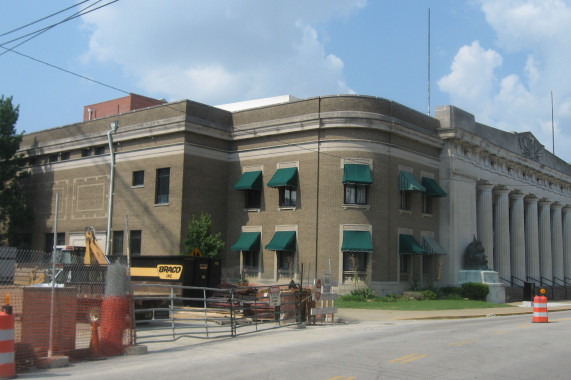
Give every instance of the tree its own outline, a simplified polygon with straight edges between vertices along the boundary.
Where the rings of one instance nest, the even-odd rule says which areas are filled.
[[[184,241],[185,249],[185,254],[190,254],[197,246],[205,256],[216,258],[220,256],[224,248],[225,244],[221,239],[221,234],[220,232],[214,235],[211,233],[212,219],[210,214],[202,212],[199,218],[193,217],[187,228],[186,237]]]
[[[30,222],[31,216],[31,212],[27,206],[21,186],[22,179],[26,177],[28,173],[22,170],[24,163],[24,159],[22,154],[17,154],[23,137],[23,133],[17,135],[15,126],[19,115],[19,106],[12,105],[12,97],[5,98],[1,95],[0,100],[0,234],[0,241],[2,243],[14,246],[19,244],[22,233]]]

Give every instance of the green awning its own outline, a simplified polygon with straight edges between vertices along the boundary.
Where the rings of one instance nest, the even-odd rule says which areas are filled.
[[[372,252],[373,248],[371,234],[369,231],[360,231],[344,230],[343,233],[343,240],[341,250],[344,252],[350,251],[351,252]]]
[[[426,177],[422,177],[422,184],[426,189],[426,195],[438,197],[446,197],[447,193],[442,190],[442,189],[434,179]]]
[[[434,238],[428,237],[423,237],[423,247],[427,254],[441,255],[445,255],[446,253],[444,250]]]
[[[276,231],[270,243],[265,246],[265,249],[270,250],[279,251],[283,251],[296,252],[296,231]]]
[[[238,181],[234,186],[235,190],[262,190],[262,171],[251,171],[249,172],[244,172]]]
[[[292,167],[290,168],[281,168],[276,171],[274,175],[271,179],[267,184],[268,187],[297,187],[298,183],[297,176],[297,167]]]
[[[399,234],[399,254],[425,254],[426,252],[418,243],[415,238],[411,235],[405,234]]]
[[[357,164],[345,164],[344,169],[343,184],[372,184],[371,170],[369,165]]]
[[[412,173],[406,172],[401,171],[399,174],[400,186],[400,190],[403,191],[426,191],[425,187],[415,179],[414,175]]]
[[[242,232],[240,236],[236,242],[231,248],[232,251],[249,251],[258,252],[260,249],[260,240],[261,232]]]

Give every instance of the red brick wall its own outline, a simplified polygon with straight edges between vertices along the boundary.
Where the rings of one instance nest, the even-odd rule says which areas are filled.
[[[129,94],[128,96],[104,102],[86,106],[84,108],[83,121],[90,121],[89,112],[91,108],[91,120],[123,113],[135,110],[149,107],[166,103],[166,101],[150,98],[134,94]]]

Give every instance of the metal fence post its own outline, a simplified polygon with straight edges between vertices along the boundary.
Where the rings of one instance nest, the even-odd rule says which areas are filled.
[[[234,308],[234,298],[233,289],[230,289],[229,295],[230,301],[230,314],[231,332],[231,336],[234,337],[236,336],[236,324]]]
[[[170,289],[170,309],[169,314],[171,317],[171,321],[173,337],[173,341],[174,341],[176,336],[175,333],[175,322],[174,317],[175,319],[174,310],[174,290],[171,284]]]

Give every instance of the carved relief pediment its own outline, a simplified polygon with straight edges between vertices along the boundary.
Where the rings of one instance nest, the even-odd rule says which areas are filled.
[[[539,161],[542,151],[544,147],[530,132],[527,132],[518,134],[520,150],[520,154],[535,161]]]

